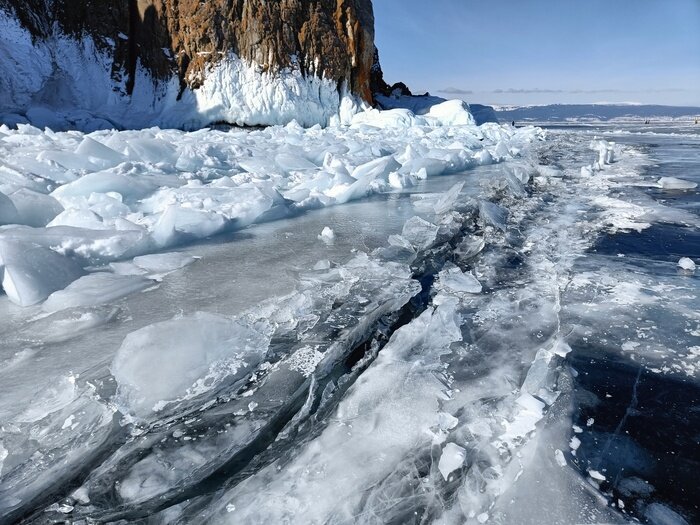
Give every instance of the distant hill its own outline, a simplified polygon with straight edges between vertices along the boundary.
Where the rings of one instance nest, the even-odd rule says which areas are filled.
[[[555,104],[551,105],[517,107],[509,106],[494,107],[495,113],[500,121],[535,121],[539,122],[576,121],[606,121],[618,119],[624,120],[653,119],[670,119],[693,118],[700,115],[700,107],[690,107],[654,105],[630,105],[580,104]]]

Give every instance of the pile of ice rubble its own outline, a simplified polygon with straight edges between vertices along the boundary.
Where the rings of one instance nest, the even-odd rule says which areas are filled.
[[[302,129],[297,123],[253,131],[234,129],[226,132],[207,129],[191,133],[169,130],[74,132],[57,133],[20,124],[16,131],[0,126],[0,226],[0,264],[3,288],[10,300],[25,307],[43,302],[49,312],[68,306],[95,304],[97,289],[109,290],[110,299],[150,286],[153,277],[187,263],[162,256],[142,257],[184,243],[254,224],[288,216],[310,209],[341,204],[374,193],[406,188],[427,177],[462,171],[474,166],[501,161],[518,154],[519,144],[534,139],[539,133],[532,128],[517,130],[492,124],[476,127],[464,102],[452,101],[437,105],[423,117],[406,110],[372,111],[357,114],[351,126]],[[132,265],[110,264],[140,256]]]

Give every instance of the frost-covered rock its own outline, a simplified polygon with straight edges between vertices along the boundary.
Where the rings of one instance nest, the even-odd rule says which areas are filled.
[[[145,127],[157,124],[169,127],[200,127],[223,121],[243,125],[284,124],[294,119],[306,126],[346,120],[372,99],[371,79],[375,56],[373,11],[370,0],[345,0],[341,8],[320,0],[305,0],[289,3],[254,0],[238,1],[147,0],[134,3],[78,0],[52,0],[51,4],[2,0],[0,7],[0,116],[7,113],[7,123],[16,123],[20,112],[36,127],[60,130],[77,127],[89,131],[116,126]],[[116,156],[88,141],[81,146],[99,166],[115,161]]]

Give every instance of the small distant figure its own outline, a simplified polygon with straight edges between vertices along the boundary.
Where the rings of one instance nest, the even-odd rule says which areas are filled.
[[[515,121],[512,121],[512,127],[515,127]],[[697,120],[696,118],[696,122],[697,124]]]
[[[694,122],[696,126],[699,122],[699,121],[697,117],[696,117]]]

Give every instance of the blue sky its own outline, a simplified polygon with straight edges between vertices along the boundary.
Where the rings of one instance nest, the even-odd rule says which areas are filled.
[[[374,0],[377,44],[386,80],[390,83],[403,80],[415,92],[427,90],[437,95],[490,104],[521,104],[626,102],[700,106],[700,0]]]

